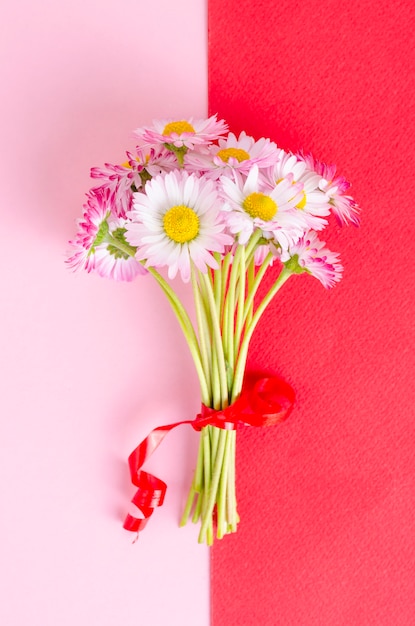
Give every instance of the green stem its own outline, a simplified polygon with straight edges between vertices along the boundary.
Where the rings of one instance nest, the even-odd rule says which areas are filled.
[[[211,456],[210,435],[209,431],[211,427],[207,427],[202,430],[202,435],[204,447],[204,486],[202,508],[201,514],[202,518],[203,534],[201,528],[199,535],[199,543],[203,542],[206,538],[208,545],[211,545],[213,538],[213,526],[212,515],[208,513],[208,501],[206,501],[207,494],[209,494],[211,489],[211,473],[212,475],[211,466]]]
[[[259,240],[262,235],[261,230],[256,230],[251,236],[247,244],[238,246],[233,259],[228,289],[226,296],[225,308],[226,316],[226,324],[223,329],[226,329],[225,344],[226,354],[229,365],[234,369],[235,365],[235,356],[237,352],[239,337],[241,333],[243,324],[243,311],[242,303],[245,293],[246,265],[253,256]],[[244,286],[243,291],[240,286],[238,305],[237,320],[235,324],[235,309],[236,289],[242,282]],[[239,309],[239,302],[241,306]]]
[[[238,285],[238,294],[236,299],[237,307],[234,336],[234,355],[237,355],[241,339],[244,321],[244,307],[246,288],[246,277],[245,254],[245,249],[243,246],[240,258],[239,278]],[[234,366],[234,362],[232,366]]]
[[[199,520],[201,516],[202,509],[203,503],[203,489],[198,495],[198,499],[197,499],[193,514],[192,521],[193,523],[197,523]]]
[[[197,463],[192,484],[189,493],[184,511],[181,519],[179,525],[184,526],[187,522],[190,516],[193,507],[195,496],[197,496],[197,500],[195,510],[195,516],[196,516],[199,502],[201,502],[202,498],[201,493],[202,493],[203,471],[204,458],[203,449],[203,438],[201,434],[199,441],[199,449],[197,459]],[[192,520],[197,523],[200,513],[200,509],[197,518]]]
[[[206,314],[206,310],[204,306],[198,284],[194,266],[192,266],[191,277],[194,299],[199,335],[199,342],[202,364],[207,385],[210,390],[212,389],[211,370],[212,366],[211,359],[211,353],[208,348],[210,347],[210,342],[209,325]],[[211,394],[210,395],[208,407],[210,406]]]
[[[226,430],[221,429],[219,436],[219,442],[214,465],[210,482],[209,483],[209,489],[206,490],[207,500],[202,516],[202,522],[199,535],[199,542],[203,542],[206,538],[208,530],[212,522],[212,516],[216,500],[217,492],[221,474],[225,449],[226,437]]]
[[[218,444],[219,439],[220,429],[216,427],[212,427],[210,430],[211,444],[212,457],[212,461],[215,462]]]
[[[222,401],[222,408],[226,408],[228,401],[227,374],[223,348],[221,332],[219,320],[216,309],[212,287],[208,277],[204,274],[201,274],[201,279],[204,285],[207,299],[207,303],[210,309],[212,325],[213,342],[216,352],[217,361]]]
[[[222,330],[225,326],[224,315],[224,308],[226,297],[226,293],[228,286],[228,282],[229,270],[231,266],[232,257],[232,253],[230,251],[225,257],[222,264],[221,277],[220,303],[220,307],[218,310],[219,319],[221,323]]]
[[[258,322],[266,308],[278,291],[287,280],[292,275],[291,271],[284,267],[274,284],[268,292],[258,307],[254,315],[250,324],[246,329],[245,335],[241,345],[234,377],[234,387],[232,391],[231,403],[235,401],[240,392],[243,379],[250,340]]]
[[[167,297],[177,318],[187,342],[196,368],[201,388],[201,392],[202,402],[207,405],[210,400],[210,396],[208,384],[205,375],[202,362],[200,350],[195,331],[188,315],[182,304],[173,290],[170,286],[164,279],[155,269],[150,267],[148,270],[157,281]]]
[[[216,350],[214,345],[212,345],[212,391],[213,403],[212,408],[219,410],[221,407],[221,388],[218,367],[217,355]]]
[[[212,313],[211,300],[209,300],[209,294],[211,290],[207,290],[205,282],[201,279],[198,282],[199,293],[200,295],[200,300],[203,306],[203,320],[205,324],[205,335],[207,339],[210,351],[209,358],[211,369],[210,373],[211,385],[210,389],[212,400],[212,404],[208,405],[216,409],[221,409],[221,392],[220,375],[218,363],[217,345],[214,340],[213,318]]]
[[[245,258],[246,256],[246,262],[248,265],[251,261],[255,252],[258,243],[262,236],[262,232],[260,229],[256,229],[258,230],[254,231],[246,245]]]
[[[258,289],[261,282],[268,268],[273,257],[271,251],[267,256],[259,269],[255,278],[253,282],[249,287],[249,294],[246,300],[244,310],[244,322],[248,317],[249,313],[253,310],[253,302]],[[255,263],[252,259],[251,264]]]
[[[192,523],[197,523],[201,516],[205,498],[204,493],[205,470],[209,468],[209,459],[206,460],[205,456],[209,453],[209,449],[206,443],[206,432],[209,427],[205,427],[201,432],[200,437],[198,459],[195,473],[194,482],[192,485],[191,492],[194,484],[194,489],[198,495],[192,519]],[[184,514],[182,520],[186,523],[185,516]]]
[[[137,251],[137,249],[126,242],[125,243],[114,237],[108,233],[105,238],[106,243],[110,244],[129,256],[134,257]]]
[[[216,308],[220,320],[221,318],[221,299],[222,289],[223,269],[223,265],[220,253],[214,253],[214,257],[218,264],[219,269],[213,272],[211,276],[214,292],[214,296]]]
[[[222,466],[218,488],[217,503],[217,537],[220,539],[226,534],[228,525],[226,520],[228,487],[228,477],[230,473],[231,459],[231,453],[232,441],[231,436],[234,431],[226,430],[224,453],[223,455]]]
[[[247,271],[248,289],[247,288],[248,297],[246,303],[245,302],[244,321],[245,323],[249,324],[252,319],[253,313],[253,304],[254,296],[250,299],[251,291],[253,290],[255,281],[255,264],[254,259],[250,259],[252,260],[249,262]],[[249,304],[247,305],[248,300]]]
[[[238,246],[233,259],[230,274],[229,284],[227,289],[224,307],[225,312],[224,317],[226,322],[223,327],[224,335],[224,348],[228,364],[233,368],[234,366],[234,335],[235,313],[235,299],[236,287],[239,276],[240,257],[244,248],[243,246]]]
[[[226,502],[227,508],[228,532],[235,532],[237,529],[238,518],[236,504],[235,486],[236,478],[235,466],[236,450],[236,431],[230,431],[229,434],[231,443],[230,454],[230,458],[234,460],[229,464],[227,494]]]

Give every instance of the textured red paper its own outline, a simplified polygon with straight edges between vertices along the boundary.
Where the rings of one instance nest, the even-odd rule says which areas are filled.
[[[253,340],[250,361],[252,367],[268,367],[286,378],[297,391],[297,406],[287,422],[272,429],[238,431],[238,501],[241,520],[238,533],[217,543],[212,552],[212,626],[369,626],[408,626],[415,623],[415,396],[414,247],[415,9],[412,0],[371,2],[362,0],[296,3],[292,0],[209,0],[209,109],[227,120],[236,133],[243,129],[254,136],[270,136],[286,149],[311,151],[315,157],[333,164],[353,183],[352,193],[363,208],[361,229],[336,227],[326,236],[330,248],[341,252],[345,270],[344,280],[329,293],[309,276],[297,276],[289,282],[267,312]]]

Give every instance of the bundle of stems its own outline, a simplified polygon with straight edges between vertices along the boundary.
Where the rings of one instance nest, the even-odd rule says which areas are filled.
[[[258,268],[255,264],[255,251],[261,239],[261,233],[258,229],[251,237],[246,245],[240,245],[223,257],[216,255],[219,268],[202,275],[196,268],[192,268],[192,283],[198,331],[196,335],[187,316],[180,321],[193,356],[200,381],[202,404],[216,410],[225,409],[237,400],[241,392],[250,341],[255,328],[263,312],[274,296],[291,274],[285,266],[268,292],[257,305],[255,299],[261,282],[273,259],[270,252]],[[236,430],[230,423],[228,428],[209,426],[202,428],[196,468],[181,522],[182,526],[191,518],[194,523],[200,522],[199,542],[212,545],[215,533],[217,538],[236,531],[238,520],[235,485]]]

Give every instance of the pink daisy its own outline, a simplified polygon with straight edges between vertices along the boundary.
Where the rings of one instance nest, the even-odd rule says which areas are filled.
[[[66,261],[73,270],[84,269],[88,272],[95,271],[102,276],[106,276],[119,280],[131,280],[138,274],[146,273],[146,271],[134,256],[134,251],[127,243],[124,236],[126,221],[111,214],[112,196],[108,188],[100,188],[87,194],[87,202],[84,206],[83,216],[78,222],[78,231],[74,240],[69,242],[72,247],[72,254]]]
[[[353,198],[346,193],[351,185],[343,176],[336,176],[336,166],[325,164],[315,159],[311,154],[299,156],[306,162],[307,166],[321,176],[320,187],[325,194],[329,197],[329,204],[337,220],[340,225],[347,225],[349,222],[355,226],[359,226],[360,222],[359,216],[360,208]]]
[[[105,164],[104,168],[100,168],[96,167],[91,169],[91,177],[97,179],[101,179],[101,186],[107,188],[112,196],[113,206],[113,213],[121,217],[125,217],[127,212],[131,209],[132,203],[133,193],[142,188],[151,177],[164,172],[169,171],[176,167],[177,163],[173,154],[164,149],[155,152],[154,148],[144,148],[136,147],[136,154],[127,151],[127,161],[120,165]],[[98,189],[94,187],[94,192]]]
[[[339,254],[331,252],[326,246],[325,242],[319,240],[315,231],[310,231],[303,236],[296,244],[289,246],[288,255],[283,255],[282,260],[288,268],[294,273],[298,273],[307,272],[315,277],[327,288],[331,288],[341,279],[343,268],[339,261]]]
[[[166,119],[153,121],[153,128],[139,128],[134,133],[144,144],[148,145],[165,146],[171,149],[190,149],[195,146],[206,145],[213,141],[215,141],[228,130],[227,124],[222,120],[217,120],[217,114],[206,119],[196,120],[192,118],[181,120]]]
[[[158,149],[148,146],[137,146],[135,154],[127,151],[128,160],[128,164],[132,169],[136,169],[140,176],[142,187],[146,183],[149,178],[160,174],[169,172],[177,167],[177,162],[174,155],[164,147]]]
[[[100,276],[114,279],[120,281],[131,281],[138,275],[147,274],[147,270],[143,266],[135,257],[132,250],[125,237],[127,221],[121,218],[109,219],[109,241],[105,241],[101,244],[95,247],[93,257],[94,269]]]
[[[95,167],[91,169],[91,177],[101,181],[101,188],[108,190],[109,194],[112,199],[112,211],[119,216],[125,216],[127,212],[131,207],[132,201],[132,186],[142,184],[137,170],[131,168],[128,163],[121,165],[113,165],[106,162],[103,168]],[[96,187],[91,191],[97,192],[100,187]]]
[[[78,230],[74,239],[68,242],[72,247],[72,254],[66,261],[71,268],[75,270],[80,269],[85,269],[89,272],[94,269],[93,260],[93,254],[96,245],[99,245],[108,233],[108,219],[111,213],[112,200],[110,190],[103,187],[94,191],[90,191],[87,195],[87,202],[84,206],[83,217],[77,221],[78,226]]]

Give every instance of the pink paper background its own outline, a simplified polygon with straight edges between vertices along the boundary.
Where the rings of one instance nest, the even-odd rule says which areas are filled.
[[[197,528],[177,529],[196,456],[197,435],[184,427],[172,433],[148,465],[170,483],[164,507],[157,511],[140,540],[132,546],[133,536],[121,528],[131,495],[126,459],[131,450],[155,425],[192,417],[199,407],[198,387],[187,348],[165,299],[150,278],[130,285],[113,283],[94,276],[72,274],[64,266],[67,239],[72,237],[88,185],[90,166],[123,160],[125,149],[132,147],[131,130],[161,116],[205,116],[207,111],[206,8],[204,1],[73,0],[61,2],[20,0],[3,4],[1,12],[1,147],[2,199],[1,292],[1,492],[0,623],[8,626],[149,625],[207,626],[209,619],[209,584],[208,549],[197,544]]]
[[[228,0],[225,12],[221,0],[210,0],[209,108],[227,119],[236,133],[243,129],[256,136],[270,136],[286,149],[311,151],[316,157],[334,164],[353,184],[352,192],[363,208],[361,230],[336,228],[327,234],[329,247],[340,252],[345,266],[344,280],[329,293],[307,275],[290,281],[264,317],[252,344],[250,366],[276,370],[296,388],[298,404],[287,422],[271,431],[250,429],[238,433],[238,501],[242,521],[237,534],[217,544],[213,549],[212,590],[214,626],[241,624],[248,626],[409,626],[415,623],[415,429],[414,215],[413,184],[415,127],[415,5],[409,0],[372,2],[357,0],[342,2],[310,0],[300,3],[289,0]]]

